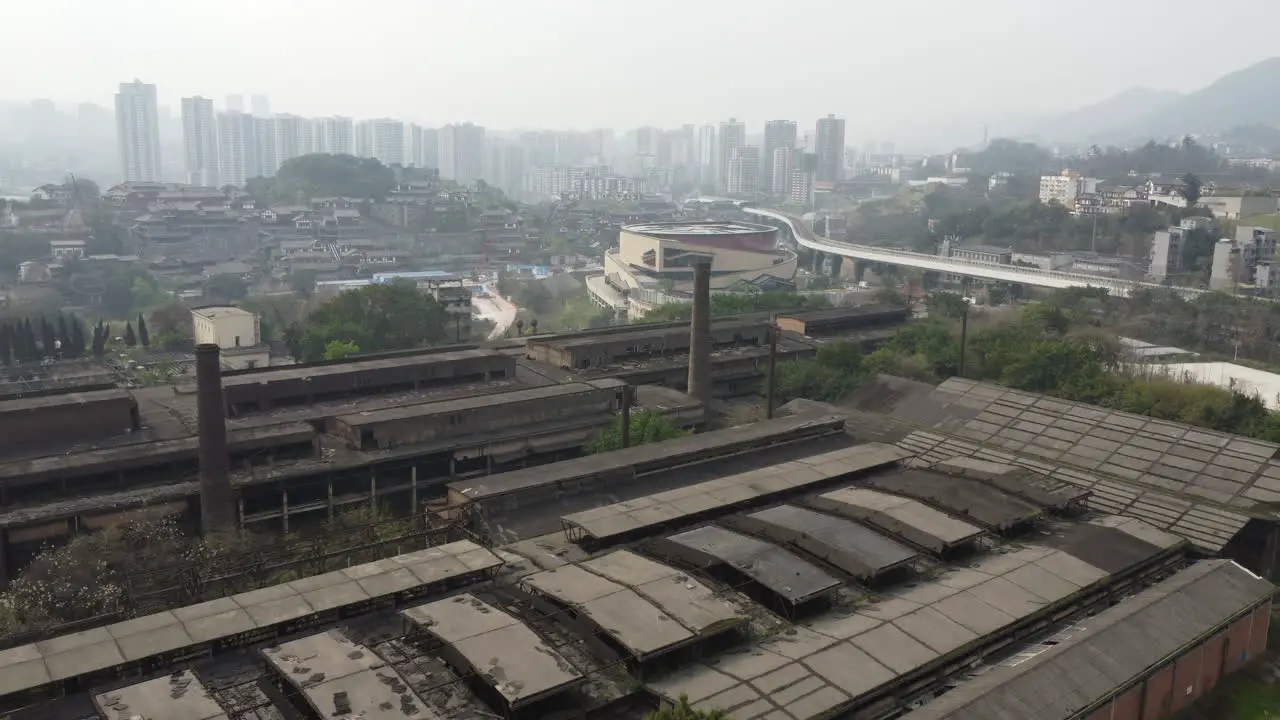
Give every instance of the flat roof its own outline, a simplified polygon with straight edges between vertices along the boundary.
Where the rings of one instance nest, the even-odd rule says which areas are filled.
[[[899,472],[870,477],[865,480],[867,486],[887,492],[908,496],[940,507],[992,529],[1003,530],[1043,515],[1043,509],[1018,497],[1001,491],[978,480],[913,469],[906,469]]]
[[[612,345],[616,343],[672,336],[689,337],[688,324],[672,327],[663,323],[663,327],[647,328],[641,327],[630,331],[601,335],[576,336],[562,338],[553,336],[528,341],[530,345],[540,345],[562,349],[608,345]],[[767,330],[769,324],[764,320],[729,319],[711,322],[712,331],[729,331],[741,328],[749,328]]]
[[[504,562],[492,552],[467,539],[348,568],[141,617],[0,651],[0,696],[142,660],[190,646],[214,642],[252,630],[270,628],[311,615],[428,586],[500,567]]]
[[[602,540],[688,518],[751,501],[764,499],[907,458],[910,454],[891,445],[868,443],[779,464],[565,516],[560,519],[566,527],[579,530],[586,536]]]
[[[583,674],[522,621],[468,593],[404,610],[401,615],[455,649],[479,675],[498,691],[513,708],[568,689],[585,681]]]
[[[699,638],[738,626],[747,621],[739,609],[686,573],[627,551],[617,551],[595,559],[530,575],[521,581],[526,587],[556,599],[563,604],[577,607],[603,631],[640,658],[661,653]]]
[[[640,234],[685,236],[730,235],[753,234],[763,232],[776,232],[776,228],[767,225],[735,221],[710,221],[706,222],[658,222],[634,224],[622,226],[621,230]]]
[[[1140,521],[1116,516],[1107,516],[1090,522],[1069,524],[1064,527],[1055,527],[1051,533],[1040,536],[1039,543],[1067,552],[1080,559],[1115,575],[1121,574],[1149,557],[1186,544],[1181,538],[1167,534]],[[1115,520],[1128,520],[1124,524]]]
[[[630,448],[534,467],[452,483],[448,486],[451,491],[476,501],[540,486],[637,467],[659,460],[698,456],[724,448],[732,448],[776,437],[780,439],[803,433],[805,437],[811,432],[836,431],[843,427],[843,420],[838,416],[780,418],[719,430],[695,434],[659,443],[637,445]],[[679,462],[662,462],[664,468]]]
[[[396,368],[450,364],[458,364],[492,358],[508,358],[496,350],[466,349],[461,350],[384,358],[302,367],[290,367],[223,376],[222,383],[224,388],[264,384],[289,380],[343,375],[358,372],[368,372]]]
[[[185,456],[195,457],[199,446],[199,437],[187,437],[179,439],[126,444],[113,447],[14,461],[0,464],[0,479],[15,478],[32,475],[85,472],[94,470],[95,466],[101,466],[104,470],[121,464],[137,467],[150,459],[159,464]],[[259,447],[310,441],[316,434],[310,423],[286,422],[276,425],[231,429],[228,433],[228,446],[231,451],[247,450]]]
[[[32,411],[52,407],[58,407],[106,402],[133,401],[133,395],[124,389],[104,389],[94,391],[51,394],[0,401],[0,414]],[[123,427],[118,429],[122,432],[129,428]]]
[[[782,312],[778,313],[777,317],[799,320],[805,322],[809,322],[894,314],[910,315],[910,308],[887,305],[867,305],[865,306],[841,307],[825,309]]]
[[[1039,652],[1021,662],[997,667],[962,684],[905,716],[904,720],[1065,720],[1075,718],[1184,648],[1265,602],[1275,593],[1275,586],[1229,560],[1204,560],[1089,619],[1078,633],[1057,644],[1040,646]]]
[[[1108,579],[1109,574],[1060,551],[1030,545],[1015,551],[991,554],[962,569],[944,570],[928,581],[876,595],[872,601],[849,610],[837,610],[769,638],[744,651],[726,654],[694,665],[647,685],[649,690],[674,702],[684,693],[697,709],[720,708],[733,717],[756,718],[780,711],[797,720],[835,716],[887,682],[966,653],[968,646],[1067,599],[1084,589]]]
[[[362,427],[435,415],[466,412],[488,407],[498,406],[522,402],[543,401],[553,402],[557,398],[606,390],[619,390],[627,384],[623,381],[610,379],[596,380],[506,391],[475,396],[367,411],[338,416],[335,420],[350,427]]]
[[[221,317],[236,316],[240,317],[253,316],[256,314],[242,308],[234,306],[205,306],[191,309],[191,313],[210,319],[216,319]]]
[[[430,720],[439,720],[440,716],[414,693],[397,671],[371,650],[348,639],[335,629],[263,649],[261,655],[276,671],[278,675],[303,695],[308,703],[321,718],[356,717],[366,720],[402,720],[407,716],[415,716]]]
[[[941,552],[949,548],[972,542],[986,533],[982,528],[956,518],[928,506],[916,500],[862,487],[849,487],[821,494],[806,500],[809,505],[822,510],[862,521],[934,552]]]
[[[857,579],[868,579],[913,561],[920,555],[916,551],[854,521],[791,505],[779,505],[735,519],[743,528],[755,531],[771,539],[792,545],[820,558]]]
[[[665,538],[666,542],[683,547],[704,558],[699,563],[717,562],[733,568],[793,604],[799,604],[841,588],[841,581],[789,551],[766,541],[713,525],[708,525]]]
[[[163,718],[167,720],[225,720],[229,717],[191,670],[185,669],[161,677],[94,695],[93,703],[98,712],[107,720],[130,720],[134,718]]]

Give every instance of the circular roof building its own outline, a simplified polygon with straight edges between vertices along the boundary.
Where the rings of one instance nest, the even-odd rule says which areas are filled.
[[[776,251],[778,230],[772,226],[736,221],[715,221],[711,222],[666,222],[646,223],[623,226],[620,231],[655,239],[709,247],[752,252],[772,253]]]

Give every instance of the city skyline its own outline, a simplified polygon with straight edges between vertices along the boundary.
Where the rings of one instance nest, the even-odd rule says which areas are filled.
[[[715,0],[693,3],[651,2],[642,13],[601,3],[537,0],[504,7],[500,22],[482,5],[443,6],[390,0],[381,9],[401,27],[427,27],[428,43],[393,43],[377,32],[354,32],[342,3],[328,2],[329,12],[301,13],[285,0],[231,1],[218,14],[199,13],[198,31],[191,31],[196,15],[184,6],[133,0],[102,6],[71,0],[15,6],[11,24],[25,29],[0,48],[0,67],[17,68],[55,47],[75,47],[74,62],[55,57],[36,73],[7,73],[5,96],[108,103],[108,89],[122,77],[144,77],[161,88],[159,104],[176,108],[181,97],[265,94],[279,107],[306,116],[399,117],[428,126],[466,119],[489,128],[673,126],[717,122],[725,117],[817,117],[833,112],[848,119],[847,133],[856,138],[906,134],[911,125],[987,115],[998,132],[1002,116],[1080,107],[1138,84],[1187,91],[1268,56],[1269,50],[1254,43],[1227,43],[1170,73],[1165,50],[1234,32],[1231,17],[1246,16],[1257,25],[1280,19],[1280,6],[1228,0],[1201,22],[1142,34],[1155,14],[1196,7],[1182,0],[1113,4],[1084,0],[1072,7],[1072,16],[1106,18],[1092,29],[1091,42],[1114,53],[1077,53],[1069,72],[1089,83],[1051,83],[1033,63],[1005,62],[1003,57],[1038,56],[1047,48],[1075,49],[1079,41],[1075,24],[1037,4],[997,0],[931,7],[929,13],[890,4],[836,6],[817,0],[794,2],[781,22],[768,14],[734,13],[734,33],[715,33],[733,5]],[[738,53],[739,48],[781,43],[789,23],[803,40],[801,63],[778,63],[776,53]],[[639,38],[660,38],[664,52],[648,54],[642,64],[617,50]],[[124,45],[94,27],[138,27],[148,41]],[[735,64],[703,68],[700,59],[732,52]],[[744,82],[771,90],[742,93]],[[228,38],[235,38],[236,53],[226,53]],[[332,45],[343,52],[317,51]]]

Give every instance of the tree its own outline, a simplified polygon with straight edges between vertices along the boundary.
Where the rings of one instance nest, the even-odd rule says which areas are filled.
[[[42,316],[39,320],[40,332],[40,339],[42,355],[46,357],[55,357],[57,354],[57,336],[53,325]]]
[[[1199,177],[1192,173],[1188,172],[1181,179],[1183,186],[1179,191],[1181,195],[1186,201],[1188,208],[1194,207],[1201,198],[1203,184]]]
[[[681,696],[675,705],[652,712],[645,716],[645,720],[731,720],[729,715],[725,711],[717,709],[709,710],[696,710],[690,703],[686,694]]]
[[[102,297],[102,308],[112,316],[129,316],[138,308],[146,307],[157,303],[163,296],[156,280],[151,274],[140,268],[127,266],[113,270],[107,277]]]
[[[59,343],[60,352],[65,356],[70,356],[72,351],[71,338],[66,316],[62,314],[59,314],[57,326],[57,339]]]
[[[382,199],[395,187],[395,173],[376,159],[356,157],[349,155],[310,154],[286,160],[276,174],[274,180],[274,195],[277,200],[293,202],[304,201],[313,197],[336,196],[364,199]]]
[[[316,286],[317,273],[313,271],[303,270],[290,272],[288,278],[288,282],[291,289],[300,296],[305,299],[309,299],[313,294]]]
[[[137,332],[138,336],[138,340],[145,349],[150,347],[150,337],[144,316],[140,312],[137,317],[138,328]]]
[[[166,350],[182,350],[190,347],[193,336],[193,329],[190,311],[179,302],[168,302],[151,310],[150,314],[149,331],[154,330],[156,345]]]
[[[939,291],[930,294],[926,300],[926,306],[931,316],[953,319],[959,319],[967,312],[968,304],[964,297],[957,293],[945,291]]]
[[[125,333],[123,337],[125,345],[131,348],[136,346],[137,342],[137,338],[135,332],[131,323],[127,321]]]
[[[672,439],[689,435],[686,431],[675,425],[664,415],[652,409],[632,410],[631,417],[630,441],[633,446]],[[584,447],[584,452],[591,454],[622,449],[622,419],[619,415],[614,418],[613,422]]]
[[[84,332],[82,324],[78,318],[73,317],[71,321],[70,333],[71,337],[71,343],[73,350],[73,357],[77,358],[83,357],[86,350],[86,346]]]
[[[205,293],[210,296],[226,302],[239,300],[245,298],[248,293],[248,283],[239,275],[227,273],[213,275],[205,284]]]
[[[333,340],[325,344],[324,360],[331,361],[344,359],[351,355],[358,354],[360,350],[359,346],[352,342],[340,340]]]
[[[517,331],[517,336],[521,338],[524,334],[525,323],[523,319],[518,319],[515,324]]]
[[[442,305],[431,296],[420,292],[411,282],[397,282],[392,284],[372,285],[343,293],[325,303],[303,321],[292,323],[283,331],[284,339],[294,357],[305,362],[322,360],[329,341],[340,340],[352,343],[366,353],[422,347],[440,343],[447,339],[446,313]]]

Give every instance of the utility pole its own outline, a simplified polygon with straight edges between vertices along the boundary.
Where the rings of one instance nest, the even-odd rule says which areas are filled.
[[[767,330],[769,341],[768,370],[766,392],[766,419],[774,418],[776,384],[776,363],[779,329],[772,321]]]
[[[968,297],[965,297],[962,315],[962,321],[960,345],[960,352],[958,366],[958,376],[962,378],[965,376],[965,363],[967,339],[967,329],[969,309]]]

